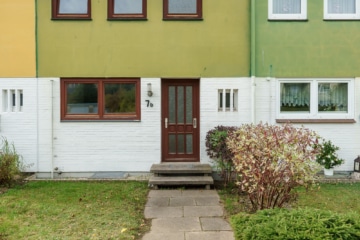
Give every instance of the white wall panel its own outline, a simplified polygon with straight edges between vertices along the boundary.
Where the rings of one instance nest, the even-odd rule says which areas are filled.
[[[8,140],[9,143],[13,143],[17,151],[23,158],[24,164],[30,166],[24,170],[31,172],[36,171],[38,167],[37,162],[37,117],[36,78],[0,78],[0,105],[2,108],[0,112],[0,135]],[[23,106],[21,111],[17,110],[12,111],[8,109],[3,109],[3,98],[4,90],[22,90],[23,94]]]

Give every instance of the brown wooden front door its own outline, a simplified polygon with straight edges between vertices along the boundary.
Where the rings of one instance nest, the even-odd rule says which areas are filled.
[[[199,110],[199,79],[162,79],[162,131],[162,162],[199,162],[199,132],[200,127]]]

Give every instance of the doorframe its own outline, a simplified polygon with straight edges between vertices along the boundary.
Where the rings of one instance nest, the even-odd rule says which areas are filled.
[[[196,162],[200,162],[200,131],[201,127],[200,122],[200,80],[199,78],[161,78],[161,119],[160,123],[161,133],[161,162]],[[165,136],[163,127],[165,123],[165,119],[164,106],[165,103],[164,98],[165,91],[164,87],[169,85],[166,83],[172,83],[172,82],[181,84],[182,83],[191,83],[195,84],[195,88],[194,88],[196,92],[195,96],[192,100],[198,102],[195,104],[196,108],[193,117],[197,115],[197,122],[196,133],[193,140],[194,145],[193,147],[195,157],[192,159],[175,160],[173,161],[170,160],[164,161],[165,157],[165,151],[164,147],[168,145],[165,142]]]

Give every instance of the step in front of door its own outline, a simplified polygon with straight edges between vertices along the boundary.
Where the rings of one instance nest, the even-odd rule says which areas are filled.
[[[175,173],[190,174],[194,173],[203,174],[210,174],[212,173],[212,169],[210,165],[209,164],[191,163],[163,163],[159,164],[153,164],[150,170],[150,172],[157,174],[177,174]]]
[[[210,189],[210,185],[213,185],[214,181],[212,177],[210,176],[170,176],[172,177],[164,176],[154,176],[149,179],[149,182],[150,186],[154,186],[155,189],[157,189],[159,185],[164,186],[177,186],[182,185],[180,186],[189,185],[205,185],[206,189]]]

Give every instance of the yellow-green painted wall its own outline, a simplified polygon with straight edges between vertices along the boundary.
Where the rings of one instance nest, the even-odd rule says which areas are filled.
[[[203,21],[162,21],[162,0],[147,0],[147,21],[107,21],[107,0],[92,0],[92,21],[60,20],[51,20],[51,0],[38,0],[38,71],[40,77],[54,76],[67,77],[91,77],[95,76],[118,77],[217,77],[249,76],[250,60],[249,34],[250,6],[248,0],[226,0],[226,2],[218,0],[203,0]]]
[[[35,77],[36,73],[35,42],[35,0],[1,0],[0,5],[0,77]]]
[[[308,21],[267,21],[268,4],[267,0],[256,1],[256,76],[263,77],[269,76],[274,77],[350,77],[360,76],[360,21],[323,21],[323,0],[307,0]]]

